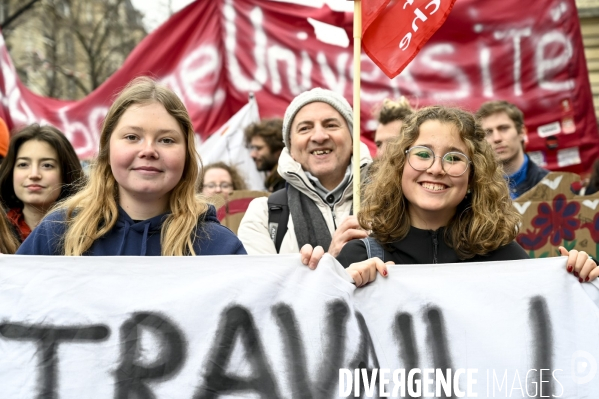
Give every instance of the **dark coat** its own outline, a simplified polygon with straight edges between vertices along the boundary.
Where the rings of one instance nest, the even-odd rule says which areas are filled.
[[[169,213],[164,214],[142,221],[134,221],[120,206],[117,222],[110,231],[95,241],[90,248],[84,255],[95,256],[161,256],[161,231],[162,225]],[[216,255],[247,254],[241,242],[230,230],[219,223],[214,208],[211,204],[208,210],[197,226],[197,233],[193,245],[196,255]],[[67,226],[65,220],[65,210],[58,210],[45,217],[41,223],[33,231],[20,247],[16,254],[27,255],[60,255],[65,254],[62,245]]]
[[[453,249],[448,246],[444,239],[444,228],[435,231],[431,230],[422,230],[412,226],[404,239],[385,245],[384,261],[392,261],[396,264],[424,264],[470,262],[503,261],[529,258],[528,253],[514,241],[485,255],[477,255],[469,259],[461,260]],[[337,259],[346,269],[352,263],[363,261],[368,259],[365,245],[362,240],[352,240],[343,247]]]
[[[512,187],[512,192],[515,193],[515,199],[528,191],[540,182],[549,172],[548,170],[542,168],[537,165],[529,158],[527,174],[525,179],[519,184],[513,188]]]

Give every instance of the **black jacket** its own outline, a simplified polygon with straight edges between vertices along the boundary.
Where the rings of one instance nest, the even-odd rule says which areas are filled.
[[[540,182],[549,172],[548,170],[542,168],[537,165],[529,158],[527,174],[525,179],[519,184],[513,188],[512,187],[512,192],[516,194],[516,198],[528,191]],[[524,156],[528,157],[527,155]]]
[[[270,192],[275,192],[281,189],[285,188],[286,181],[280,176],[277,170],[277,166],[276,164],[271,172],[268,176],[265,181],[265,188]]]
[[[514,241],[483,256],[477,255],[472,258],[464,260],[459,259],[457,253],[445,243],[443,236],[444,228],[435,231],[431,230],[423,230],[412,227],[404,239],[385,245],[385,261],[392,261],[396,264],[424,264],[470,262],[501,261],[524,259],[529,259],[528,255],[520,245]],[[352,240],[345,245],[337,257],[338,261],[346,268],[352,263],[363,261],[367,259],[365,244],[360,240]]]

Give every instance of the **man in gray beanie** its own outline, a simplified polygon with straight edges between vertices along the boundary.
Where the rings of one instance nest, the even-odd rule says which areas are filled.
[[[240,224],[238,235],[249,254],[297,253],[303,245],[321,246],[335,257],[344,244],[352,239],[366,237],[366,232],[361,230],[355,216],[351,216],[353,205],[352,142],[353,111],[346,99],[337,93],[319,87],[299,94],[291,103],[285,112],[282,130],[285,146],[279,159],[278,172],[287,182],[286,188],[273,193],[268,199],[264,197],[255,199],[250,204]],[[360,165],[362,170],[372,162],[368,148],[362,143]]]

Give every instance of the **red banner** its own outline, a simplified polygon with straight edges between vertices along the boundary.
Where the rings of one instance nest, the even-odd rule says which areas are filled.
[[[312,87],[321,86],[344,94],[348,101],[352,99],[352,49],[326,44],[317,38],[309,18],[344,28],[351,41],[352,15],[332,11],[326,6],[320,9],[264,0],[211,0],[192,3],[145,39],[131,54],[121,69],[89,96],[78,102],[65,102],[34,95],[19,81],[4,44],[0,41],[0,96],[8,125],[12,128],[37,121],[54,124],[65,132],[82,158],[93,156],[97,147],[99,126],[112,98],[133,77],[146,74],[158,78],[176,91],[188,107],[197,132],[204,138],[216,130],[247,102],[249,93],[255,93],[262,117],[280,116],[295,95]],[[406,96],[416,106],[441,103],[461,106],[474,112],[482,102],[493,99],[505,99],[518,105],[524,112],[529,133],[528,149],[536,161],[550,169],[581,172],[590,168],[592,161],[599,157],[599,138],[574,0],[541,0],[530,2],[507,0],[500,2],[459,0],[448,19],[401,74],[390,81],[364,53],[362,57],[362,129],[365,134],[376,127],[370,109],[387,97]]]
[[[456,0],[404,0],[400,1],[390,0],[364,1],[365,7],[362,11],[363,16],[362,33],[362,45],[365,52],[384,73],[391,78],[397,76],[413,59],[431,37],[441,26],[447,18]]]

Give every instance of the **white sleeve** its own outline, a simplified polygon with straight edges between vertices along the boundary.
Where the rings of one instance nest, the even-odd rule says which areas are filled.
[[[268,197],[259,197],[251,201],[241,221],[238,231],[238,236],[249,255],[264,254],[277,254],[276,249],[273,241],[271,240],[268,229]]]

